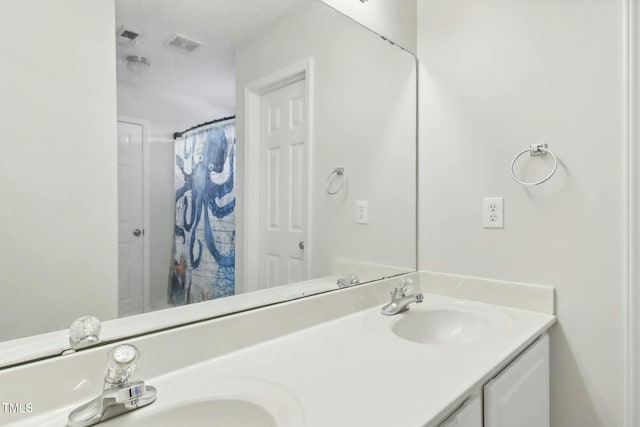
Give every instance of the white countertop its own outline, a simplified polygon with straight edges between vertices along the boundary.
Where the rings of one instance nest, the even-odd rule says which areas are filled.
[[[245,314],[245,321],[229,318],[191,327],[185,332],[174,331],[140,339],[143,362],[157,363],[160,357],[188,361],[190,353],[201,344],[192,344],[194,336],[212,348],[220,346],[219,337],[233,337],[234,332],[249,327],[258,335],[269,329],[289,328],[292,332],[259,340],[237,349],[204,358],[195,363],[185,362],[186,367],[165,372],[141,370],[139,377],[158,389],[158,400],[152,405],[101,424],[105,426],[135,425],[150,412],[185,400],[207,396],[233,396],[263,405],[267,410],[278,412],[288,427],[431,426],[457,407],[470,393],[489,380],[555,322],[555,316],[547,313],[477,302],[427,293],[423,304],[411,306],[410,311],[393,316],[381,316],[379,303],[393,281],[360,287],[341,294],[335,293],[287,304],[281,307]],[[505,321],[492,334],[474,342],[454,345],[434,345],[411,342],[398,337],[391,330],[394,323],[406,316],[443,305],[452,304],[468,309],[489,310]],[[15,370],[2,379],[15,382],[16,378],[34,381],[43,375],[51,376],[46,382],[67,381],[65,372],[72,366],[80,371],[69,383],[78,386],[60,385],[54,387],[78,394],[58,401],[65,403],[28,416],[13,418],[15,427],[37,426],[42,427],[65,426],[68,414],[79,402],[69,403],[69,399],[84,400],[99,386],[101,362],[107,349],[103,348],[57,361],[50,361]],[[302,327],[316,313],[340,306],[336,313],[350,306],[356,309],[350,314]],[[239,329],[224,327],[216,339],[215,330],[221,322],[234,322]],[[173,344],[172,354],[158,354],[167,349],[162,340]],[[457,286],[463,289],[470,280],[461,278]],[[266,322],[272,325],[266,329],[257,326]],[[32,393],[26,392],[21,395],[26,399]],[[51,372],[53,366],[63,372]],[[180,335],[184,343],[175,342]],[[548,288],[540,288],[549,295]]]
[[[283,388],[298,401],[305,427],[376,426],[423,426],[445,414],[474,388],[484,383],[556,321],[553,315],[498,306],[490,307],[508,319],[508,325],[488,339],[473,343],[450,346],[440,346],[415,343],[396,337],[388,328],[404,314],[382,318],[378,306],[304,330],[272,340],[159,377],[147,379],[147,383],[158,388],[158,401],[148,408],[166,403],[177,395],[176,391],[197,382],[216,386],[216,382],[228,382],[228,378],[257,379]],[[480,303],[427,294],[423,306],[415,306],[410,310],[419,310],[432,304],[453,303],[471,307],[488,305]],[[70,407],[46,416],[48,421],[32,419],[29,423],[19,425],[64,426]],[[128,424],[135,425],[136,418],[144,416],[145,408],[126,415]]]
[[[494,306],[495,310],[506,315],[512,323],[509,327],[486,341],[449,347],[420,344],[400,339],[390,332],[368,328],[365,324],[369,316],[380,316],[378,307],[366,310],[217,359],[159,379],[158,386],[171,383],[174,379],[192,373],[200,377],[205,373],[215,382],[215,375],[234,375],[260,378],[279,385],[297,397],[301,404],[306,427],[370,426],[423,426],[443,413],[475,387],[494,375],[497,370],[523,350],[525,346],[551,326],[555,320],[555,316],[516,309]],[[431,302],[456,301],[446,297],[427,295],[424,307]],[[401,315],[382,318],[387,324],[397,321]],[[483,304],[457,301],[471,306]]]

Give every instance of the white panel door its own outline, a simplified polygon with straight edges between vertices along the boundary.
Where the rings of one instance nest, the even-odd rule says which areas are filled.
[[[484,387],[484,410],[485,427],[550,427],[549,365],[549,338],[545,335],[501,373]]]
[[[261,184],[260,205],[260,288],[266,288],[303,280],[307,277],[304,262],[304,245],[308,197],[306,190],[307,175],[306,164],[305,80],[289,85],[264,95],[261,102]]]
[[[118,210],[119,214],[118,243],[118,313],[120,317],[143,313],[144,289],[143,282],[144,278],[143,267],[144,252],[143,197],[143,129],[142,125],[123,122],[118,122]]]

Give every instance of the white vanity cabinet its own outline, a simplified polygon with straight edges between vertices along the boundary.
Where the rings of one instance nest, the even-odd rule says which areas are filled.
[[[548,427],[550,423],[549,368],[549,337],[545,334],[497,376],[484,386],[484,427]]]
[[[494,378],[484,385],[482,399],[476,395],[472,395],[462,406],[440,423],[437,427],[549,427],[549,339],[547,335],[543,335]]]

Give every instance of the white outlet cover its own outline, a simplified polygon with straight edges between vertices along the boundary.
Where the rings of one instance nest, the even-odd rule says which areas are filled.
[[[356,204],[356,223],[359,224],[368,224],[368,201],[357,201]]]
[[[482,219],[484,228],[503,229],[504,227],[504,197],[486,197],[483,199],[482,210]]]

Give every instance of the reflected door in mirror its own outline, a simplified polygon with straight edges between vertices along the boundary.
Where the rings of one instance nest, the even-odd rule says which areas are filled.
[[[262,97],[261,118],[261,180],[262,184],[260,218],[261,227],[260,246],[260,288],[267,288],[301,281],[307,278],[304,253],[305,225],[309,198],[306,190],[307,174],[306,162],[305,81],[301,80],[268,93]]]
[[[123,122],[118,122],[118,265],[118,313],[120,317],[129,315],[142,313],[144,297],[143,284],[144,275],[143,271],[144,241],[142,233],[143,225],[143,130],[141,125]]]

